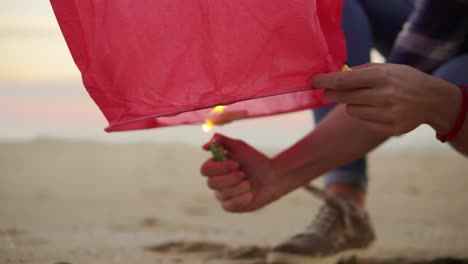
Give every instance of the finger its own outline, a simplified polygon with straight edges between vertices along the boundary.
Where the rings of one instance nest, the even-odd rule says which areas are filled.
[[[249,209],[254,197],[253,193],[249,192],[247,192],[232,199],[224,201],[221,203],[224,210],[228,212],[235,213],[245,212],[249,211]]]
[[[211,160],[208,160],[202,165],[201,170],[201,174],[208,177],[224,175],[228,174],[239,169],[240,165],[237,161],[233,160],[229,160],[223,161],[221,162],[210,159]]]
[[[248,111],[246,110],[237,110],[235,111],[225,111],[218,114],[216,114],[210,117],[210,121],[215,125],[222,125],[230,123],[236,120],[242,119],[247,117],[248,115]]]
[[[223,135],[218,133],[217,133],[213,135],[213,136],[208,142],[203,145],[203,149],[208,150],[210,149],[210,144],[214,141],[216,141],[226,148],[230,146],[232,147],[235,143],[234,143],[236,140]]]
[[[205,150],[209,150],[209,148],[210,144],[214,141],[216,141],[220,144],[227,150],[235,149],[235,148],[245,144],[243,141],[235,139],[233,139],[218,133],[216,133],[209,142],[205,143],[203,147]]]
[[[376,66],[382,65],[382,63],[378,63],[370,62],[371,63],[367,63],[355,66],[352,66],[352,70],[356,70],[363,69]]]
[[[365,67],[367,68],[358,69],[351,71],[337,72],[325,74],[319,74],[312,78],[312,85],[317,88],[340,89],[349,89],[356,88],[371,87],[377,85],[380,81],[379,77],[382,75],[377,73],[379,67]]]
[[[251,189],[251,185],[249,181],[245,180],[244,180],[239,184],[231,187],[225,188],[221,190],[217,190],[215,193],[216,197],[219,201],[223,201],[228,200],[245,193],[250,191]]]
[[[217,133],[215,133],[211,139],[203,145],[203,149],[208,150],[210,150],[210,144],[214,141],[218,141],[219,143],[224,142],[226,143],[231,139],[221,134]]]
[[[337,103],[350,104],[364,105],[371,106],[375,106],[379,105],[380,101],[380,96],[377,95],[379,89],[359,88],[358,89],[338,90],[334,90],[330,89],[325,91],[325,97],[329,100]]]
[[[346,110],[349,115],[355,118],[365,121],[382,124],[388,123],[391,121],[388,117],[385,111],[376,107],[372,106],[364,105],[349,104],[346,106]]]
[[[245,179],[245,173],[241,171],[236,171],[229,174],[220,176],[210,177],[207,179],[207,183],[208,187],[214,190],[218,190],[238,185]]]

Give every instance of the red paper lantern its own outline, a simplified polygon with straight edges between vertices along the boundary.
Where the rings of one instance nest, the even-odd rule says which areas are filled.
[[[247,109],[250,117],[264,116],[318,107],[327,103],[324,99],[320,90],[311,90],[308,81],[315,74],[340,70],[346,59],[345,40],[340,26],[341,18],[342,0],[115,0],[109,1],[93,0],[51,0],[54,11],[73,57],[82,74],[84,85],[109,122],[108,131],[117,131],[199,123],[204,121],[212,107],[219,105],[229,105],[232,110]]]

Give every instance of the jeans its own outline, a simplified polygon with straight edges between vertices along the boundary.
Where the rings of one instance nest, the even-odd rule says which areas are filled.
[[[347,43],[348,55],[347,65],[352,66],[368,63],[370,60],[370,52],[372,48],[376,49],[384,56],[389,56],[394,42],[397,36],[414,7],[413,0],[344,0],[342,25]],[[343,184],[352,185],[366,192],[368,183],[367,166],[366,157],[362,158],[344,166],[328,172],[324,176],[325,185],[338,184]],[[456,84],[468,84],[468,74],[465,73],[468,66],[468,54],[462,54],[440,66],[432,75]],[[335,107],[332,105],[314,110],[314,114],[315,122],[319,122]]]

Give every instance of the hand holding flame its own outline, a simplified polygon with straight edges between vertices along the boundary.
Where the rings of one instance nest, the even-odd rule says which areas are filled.
[[[203,131],[208,132],[212,130],[215,125],[223,125],[232,122],[232,121],[242,119],[248,116],[248,112],[245,110],[229,111],[225,111],[226,107],[224,106],[216,106],[210,113],[208,118],[205,122],[202,127]],[[220,143],[213,139],[209,145],[209,149],[213,155],[213,160],[218,161],[216,162],[221,162],[226,160],[226,152],[224,148]]]

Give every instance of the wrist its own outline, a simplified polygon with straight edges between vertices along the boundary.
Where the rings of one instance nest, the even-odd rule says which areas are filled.
[[[460,91],[460,88],[453,84],[447,82],[441,85],[434,87],[433,100],[429,110],[427,113],[429,113],[427,124],[431,126],[438,134],[442,135],[446,135],[451,132],[456,122],[462,107],[463,95]]]
[[[272,200],[276,200],[279,199],[291,191],[287,184],[289,184],[287,179],[288,179],[287,175],[281,168],[277,161],[273,158],[271,158],[270,161],[270,175],[273,180],[272,188],[270,194]]]
[[[438,132],[436,134],[436,138],[443,143],[451,141],[456,138],[462,129],[463,129],[468,109],[468,93],[467,86],[461,85],[463,86],[459,86],[460,93],[462,98],[462,103],[456,120],[452,128],[449,133],[443,134],[442,134]]]
[[[275,158],[270,159],[271,170],[273,175],[273,177],[278,184],[276,185],[278,186],[277,193],[274,195],[280,197],[284,195],[289,192],[290,187],[287,185],[291,184],[290,179],[288,176],[289,173],[287,169],[282,162],[275,157]]]
[[[314,178],[320,174],[316,173],[317,167],[311,164],[315,163],[311,160],[306,161],[297,159],[289,153],[282,153],[271,160],[272,170],[275,175],[276,180],[281,183],[280,191],[282,196],[298,188],[303,186],[309,182],[313,178]]]

